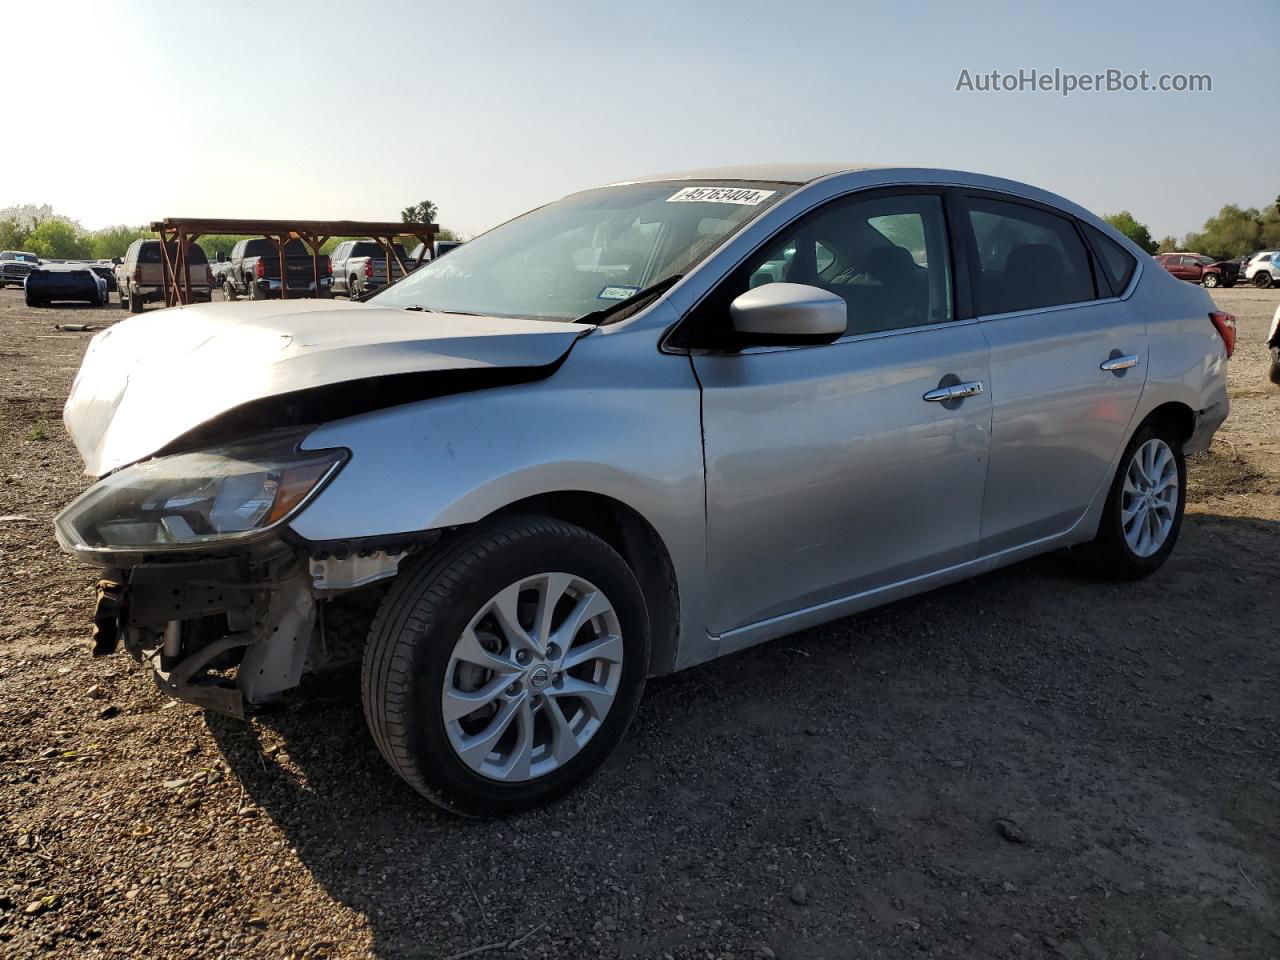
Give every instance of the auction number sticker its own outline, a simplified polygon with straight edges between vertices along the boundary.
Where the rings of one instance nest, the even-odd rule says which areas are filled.
[[[774,195],[777,191],[726,186],[702,186],[683,188],[667,199],[667,202],[712,202],[754,206]]]

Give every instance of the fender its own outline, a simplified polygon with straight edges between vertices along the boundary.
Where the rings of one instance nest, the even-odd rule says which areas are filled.
[[[345,447],[352,453],[349,463],[289,526],[294,534],[312,542],[414,533],[471,524],[513,503],[540,494],[581,491],[610,497],[637,511],[656,530],[672,560],[681,597],[701,598],[704,592],[705,550],[704,484],[699,389],[688,356],[658,355],[653,330],[603,327],[578,340],[558,371],[546,380],[430,399],[331,422],[316,429],[302,444],[307,449]],[[692,650],[707,636],[701,603],[681,603],[681,661],[692,655],[706,660],[706,651]],[[644,364],[634,361],[640,351],[647,353]]]

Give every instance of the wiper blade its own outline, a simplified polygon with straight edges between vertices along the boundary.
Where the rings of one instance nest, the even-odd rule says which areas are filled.
[[[683,274],[676,274],[665,278],[638,291],[625,299],[617,301],[605,308],[591,312],[576,319],[574,323],[591,324],[600,324],[616,314],[660,294],[682,279]]]
[[[402,308],[407,311],[412,311],[427,312],[439,315],[483,316],[483,314],[465,311],[442,310],[418,304],[413,304]]]

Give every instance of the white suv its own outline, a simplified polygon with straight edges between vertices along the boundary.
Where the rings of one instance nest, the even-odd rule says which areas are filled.
[[[1243,278],[1248,282],[1252,282],[1256,287],[1266,288],[1276,284],[1280,284],[1280,251],[1263,251],[1253,256],[1246,265]]]

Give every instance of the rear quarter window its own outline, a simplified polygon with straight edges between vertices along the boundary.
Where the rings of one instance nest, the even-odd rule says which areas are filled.
[[[1088,224],[1081,224],[1097,257],[1104,275],[1114,294],[1118,296],[1126,290],[1137,267],[1137,259],[1120,245],[1096,228]]]

